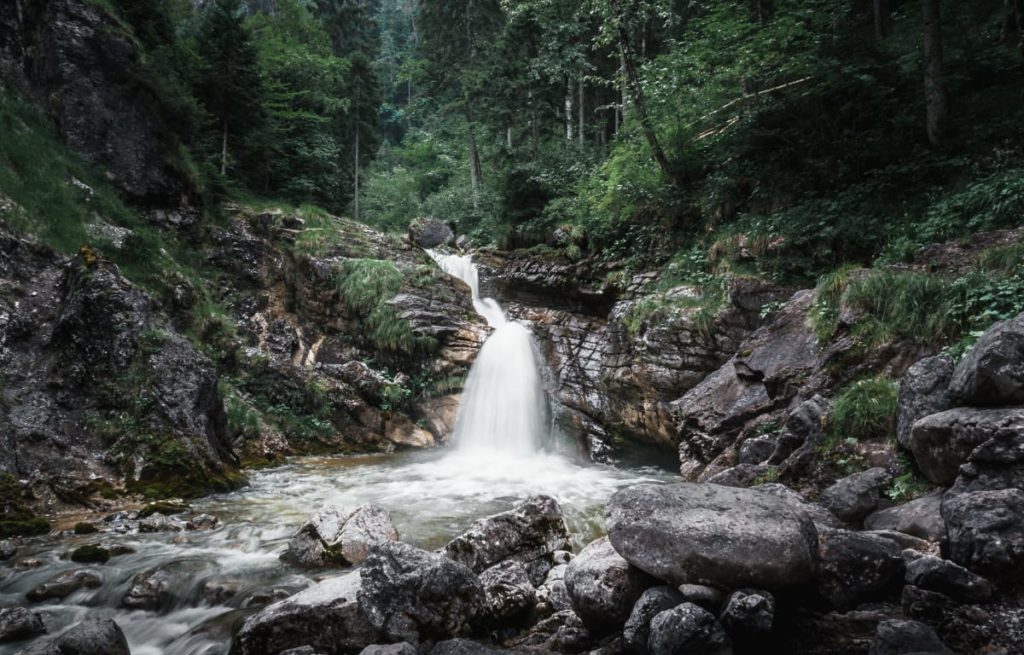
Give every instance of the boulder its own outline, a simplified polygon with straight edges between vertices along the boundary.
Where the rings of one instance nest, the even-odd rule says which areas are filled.
[[[892,479],[892,475],[885,469],[877,467],[842,478],[822,492],[819,503],[837,517],[848,523],[858,523],[866,516],[877,509],[882,499],[882,490]]]
[[[802,509],[811,519],[818,530],[841,527],[842,523],[838,518],[826,509],[817,504],[807,502],[800,494],[780,483],[763,483],[752,488],[758,491],[775,496],[781,500]]]
[[[430,651],[430,655],[503,655],[510,651],[506,651],[465,639],[460,638],[443,641],[435,645],[433,649]]]
[[[760,480],[763,480],[773,468],[762,464],[740,464],[719,472],[703,481],[708,483],[724,486],[744,488],[751,486]]]
[[[994,440],[997,444],[1005,441],[1012,457],[1016,448],[1024,444],[1024,409],[991,409],[957,408],[923,418],[916,422],[911,431],[910,448],[922,472],[928,479],[937,484],[949,485],[955,481],[961,465],[967,462],[973,451],[982,444]]]
[[[142,533],[177,532],[181,532],[184,528],[185,524],[165,515],[161,513],[156,513],[140,521],[138,525],[138,532]]]
[[[585,652],[594,647],[595,639],[586,628],[580,618],[572,610],[565,610],[543,619],[529,629],[525,634],[510,640],[509,645],[515,648],[515,652],[535,653],[539,655],[550,653],[578,653]]]
[[[230,651],[231,655],[265,655],[308,645],[319,652],[331,655],[348,655],[358,653],[367,646],[386,640],[361,611],[357,598],[361,583],[360,573],[355,571],[344,575],[323,581],[294,596],[268,606],[246,620],[234,637]]]
[[[33,602],[38,602],[53,599],[61,599],[82,588],[99,588],[102,583],[102,577],[95,571],[88,569],[78,569],[62,573],[30,590],[26,595],[27,599]]]
[[[219,526],[219,519],[213,515],[207,514],[201,514],[196,516],[195,516],[187,522],[186,529],[192,531],[198,531],[213,530]]]
[[[817,579],[818,593],[841,611],[850,610],[867,601],[881,600],[898,592],[903,582],[905,571],[905,565],[901,548],[892,541],[876,536],[842,530],[836,530],[821,533],[819,552],[820,561]]]
[[[718,619],[726,631],[735,640],[747,640],[770,633],[774,624],[775,612],[775,599],[769,592],[753,590],[741,590],[731,593]]]
[[[900,505],[872,513],[864,521],[865,528],[869,530],[891,530],[900,532],[933,542],[938,542],[946,537],[946,526],[941,514],[943,492],[937,491]]]
[[[671,609],[661,612],[651,621],[648,651],[651,655],[732,655],[732,646],[728,636],[713,615],[701,608],[690,603],[685,603]]]
[[[649,588],[642,594],[635,604],[623,628],[623,640],[626,646],[631,652],[639,654],[646,653],[650,634],[650,624],[654,617],[666,610],[673,608],[686,602],[686,598],[675,588],[666,586]]]
[[[418,655],[418,650],[410,644],[405,642],[400,643],[384,645],[371,645],[362,650],[359,655]]]
[[[514,560],[506,560],[484,571],[479,577],[486,596],[486,617],[496,624],[504,626],[517,623],[534,607],[537,601],[537,591],[530,581],[528,571],[522,563]]]
[[[631,564],[655,577],[675,584],[694,583],[726,588],[754,587],[772,590],[792,588],[810,581],[814,575],[817,532],[811,518],[799,505],[758,489],[740,489],[708,484],[684,484],[643,484],[617,491],[606,505],[606,522],[611,544]]]
[[[388,541],[373,548],[363,564],[361,588],[358,597],[359,603],[372,625],[392,640],[418,644],[421,640],[437,641],[465,634],[473,621],[485,611],[488,603],[483,587],[471,569],[442,555],[425,551],[403,543]]]
[[[1015,318],[998,323],[987,330],[956,368],[950,386],[950,393],[960,404],[979,407],[993,407],[1024,404],[1024,313]]]
[[[872,644],[869,655],[952,655],[952,651],[947,648],[933,629],[926,624],[917,621],[894,619],[881,622],[878,627],[875,640]]]
[[[971,452],[967,459],[967,463],[960,467],[959,475],[950,492],[956,494],[977,491],[993,491],[1013,488],[1024,489],[1024,419],[1024,408],[1014,410],[1004,410],[1004,417],[993,428],[989,438]]]
[[[755,465],[764,463],[774,454],[778,446],[779,438],[777,434],[766,434],[750,438],[745,440],[741,446],[738,455],[738,460],[739,464]]]
[[[564,578],[573,610],[591,632],[597,635],[609,634],[622,628],[636,602],[644,591],[656,583],[639,569],[632,566],[615,551],[610,540],[606,537],[597,540],[585,547],[569,564]]]
[[[548,573],[543,584],[536,591],[538,603],[547,607],[539,608],[549,613],[558,612],[571,609],[571,602],[565,582],[565,574],[568,568],[567,564],[561,564],[553,567]]]
[[[947,525],[949,556],[951,560],[975,572],[997,580],[1013,580],[1024,577],[1024,491],[1016,488],[997,491],[980,491],[949,497],[942,504],[942,515]]]
[[[950,561],[931,556],[923,556],[907,564],[905,577],[906,583],[927,590],[941,593],[954,599],[967,603],[985,602],[990,599],[994,592],[994,586],[986,579]]]
[[[159,569],[138,573],[133,579],[131,587],[121,601],[121,606],[128,609],[154,611],[166,605],[170,600],[170,578],[167,573]]]
[[[45,633],[46,629],[41,616],[37,613],[21,607],[0,608],[0,643],[23,640]]]
[[[286,551],[281,556],[282,560],[299,566],[316,568],[334,565],[356,565],[364,561],[371,547],[386,541],[396,541],[399,537],[387,511],[375,505],[367,504],[354,509],[333,505],[325,506],[312,515],[289,541]]]
[[[448,543],[444,548],[445,555],[479,573],[500,562],[511,559],[527,564],[533,574],[535,567],[530,565],[538,561],[547,563],[546,567],[539,567],[539,580],[531,575],[534,584],[540,584],[553,562],[552,558],[557,551],[572,551],[572,541],[560,507],[553,498],[546,496],[534,496],[516,505],[513,509],[475,521],[468,530]]]
[[[55,639],[45,644],[35,646],[23,652],[22,655],[131,655],[126,637],[116,622],[110,619],[87,619],[78,623]]]
[[[203,600],[210,605],[221,605],[238,595],[242,587],[242,583],[238,580],[232,579],[224,579],[220,580],[211,580],[204,583],[201,590]]]
[[[678,590],[682,595],[685,601],[695,604],[717,615],[726,601],[726,595],[720,590],[706,585],[686,584],[678,586]]]
[[[909,449],[912,425],[918,420],[927,416],[945,411],[951,407],[952,403],[948,390],[954,368],[952,360],[948,356],[940,355],[921,360],[910,367],[901,380],[898,395],[897,434],[898,444]]]
[[[452,229],[440,219],[423,217],[415,219],[409,224],[409,239],[421,247],[429,249],[453,243],[455,238]]]

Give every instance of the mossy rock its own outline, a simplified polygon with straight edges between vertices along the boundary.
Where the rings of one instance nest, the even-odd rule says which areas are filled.
[[[248,480],[242,472],[235,469],[228,469],[223,471],[202,473],[164,470],[157,475],[149,475],[129,486],[129,492],[141,494],[145,499],[156,501],[171,499],[192,499],[216,493],[223,493],[236,490],[248,484]],[[161,510],[153,510],[154,513]],[[183,510],[172,512],[177,513]]]
[[[76,535],[84,535],[97,533],[99,531],[97,527],[91,523],[87,522],[80,522],[76,523],[73,530]]]
[[[36,536],[48,534],[50,530],[50,525],[48,521],[41,517],[32,517],[32,518],[13,520],[0,520],[0,538],[6,538],[20,536]]]
[[[111,557],[110,551],[100,546],[92,545],[86,545],[75,549],[71,554],[70,558],[73,562],[82,563],[106,563]]]
[[[183,513],[188,511],[192,508],[185,503],[170,501],[161,501],[150,503],[139,511],[139,518],[144,519],[158,513],[168,516]]]

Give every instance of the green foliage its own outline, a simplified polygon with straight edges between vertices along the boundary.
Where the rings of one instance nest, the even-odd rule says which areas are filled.
[[[841,391],[836,397],[827,417],[826,432],[829,442],[833,444],[845,439],[860,441],[872,439],[893,439],[895,432],[895,423],[898,406],[897,401],[898,383],[880,376],[856,381]]]
[[[897,457],[898,470],[889,487],[885,492],[887,497],[896,504],[904,503],[919,497],[932,490],[934,486],[922,474],[911,456],[901,452]]]
[[[48,521],[41,517],[36,516],[27,508],[20,483],[11,473],[0,473],[0,538],[7,538],[19,536],[34,536],[48,533],[50,527]]]

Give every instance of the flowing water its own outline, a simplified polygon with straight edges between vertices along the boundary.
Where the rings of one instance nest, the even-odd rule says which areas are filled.
[[[193,503],[192,514],[209,513],[219,517],[222,527],[208,532],[120,534],[111,528],[90,536],[58,535],[26,540],[13,559],[0,569],[0,607],[23,605],[42,613],[52,636],[87,616],[113,616],[128,636],[133,655],[210,655],[227,653],[232,627],[254,610],[247,607],[254,596],[273,590],[290,594],[311,584],[318,573],[303,572],[281,563],[278,558],[290,536],[310,512],[327,503],[354,505],[371,502],[388,509],[403,540],[425,548],[438,548],[468,527],[475,519],[507,509],[532,494],[550,494],[560,502],[579,546],[603,532],[603,504],[617,488],[640,481],[666,479],[669,475],[653,469],[620,470],[611,467],[579,464],[553,451],[546,427],[546,405],[532,336],[525,326],[507,319],[496,301],[480,298],[476,268],[468,257],[436,258],[445,270],[464,279],[473,291],[474,304],[494,330],[480,352],[467,381],[451,449],[439,451],[339,458],[301,458],[279,468],[251,473],[249,486],[234,493],[209,497]],[[89,566],[104,577],[101,588],[81,590],[60,601],[32,605],[25,600],[26,591],[62,572],[85,567],[68,561],[67,554],[78,545],[112,543],[133,547],[135,553],[114,557],[106,564]],[[170,600],[159,611],[134,611],[118,608],[135,575],[158,568],[170,575]],[[230,599],[209,598],[204,589],[220,585],[234,589]],[[30,570],[16,570],[14,562],[37,558],[42,565]],[[25,644],[0,644],[0,655],[18,652]]]

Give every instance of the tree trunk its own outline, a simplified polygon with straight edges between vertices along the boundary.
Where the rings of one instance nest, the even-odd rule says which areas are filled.
[[[222,139],[221,162],[220,173],[223,178],[226,174],[227,154],[228,130],[227,120],[222,120]]]
[[[360,133],[357,126],[355,137],[354,159],[355,161],[354,188],[353,213],[354,220],[358,222],[360,219],[360,165]]]
[[[941,146],[944,140],[948,108],[943,69],[943,62],[940,0],[923,0],[924,22],[925,95],[926,105],[926,125],[929,141],[934,146]]]
[[[585,144],[585,86],[582,77],[579,81],[578,114],[579,123],[578,132],[578,136],[580,145]]]
[[[482,181],[482,175],[479,154],[471,122],[469,126],[468,149],[471,191],[474,209],[479,211],[479,201],[480,189]]]
[[[513,129],[511,125],[507,127],[506,139],[507,143],[507,148],[512,151],[513,147]]]
[[[888,32],[888,0],[873,0],[874,29],[875,33],[875,38],[880,41],[886,37]]]
[[[564,101],[565,133],[565,137],[567,141],[572,141],[574,137],[573,126],[574,117],[573,116],[573,102],[571,86],[567,83]]]

